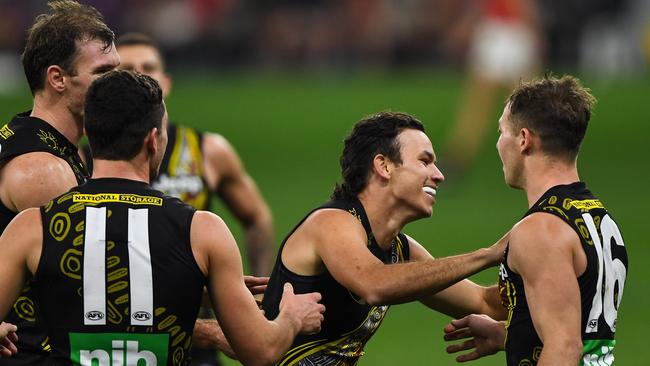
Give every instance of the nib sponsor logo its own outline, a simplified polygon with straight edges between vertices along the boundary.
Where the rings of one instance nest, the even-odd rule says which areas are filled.
[[[150,366],[163,365],[167,363],[168,340],[169,334],[141,334],[121,333],[97,334],[71,333],[70,338],[71,350],[70,357],[74,365],[89,366]]]

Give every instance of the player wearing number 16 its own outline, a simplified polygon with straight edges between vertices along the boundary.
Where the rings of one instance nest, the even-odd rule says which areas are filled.
[[[160,88],[151,77],[128,71],[111,71],[94,81],[88,91],[85,103],[85,128],[94,157],[94,170],[92,179],[51,201],[43,207],[24,210],[7,226],[0,240],[0,321],[4,318],[20,291],[25,280],[32,277],[36,297],[53,351],[47,365],[89,365],[110,366],[133,365],[187,365],[192,332],[205,285],[208,289],[222,328],[234,351],[244,364],[271,364],[286,351],[298,332],[319,332],[324,307],[318,303],[320,294],[294,295],[290,285],[284,288],[281,312],[272,322],[266,320],[244,282],[241,260],[236,244],[226,225],[214,214],[194,208],[151,188],[148,183],[157,173],[167,142],[167,115]],[[7,340],[0,338],[0,346]]]
[[[548,76],[540,80],[521,84],[509,97],[499,123],[498,152],[502,161],[506,184],[525,191],[529,208],[524,217],[511,230],[506,254],[499,271],[499,288],[503,304],[508,312],[505,333],[502,323],[494,322],[484,316],[471,316],[451,322],[445,329],[447,340],[472,336],[474,341],[450,346],[447,351],[455,352],[476,347],[475,351],[458,357],[461,362],[496,352],[505,343],[507,366],[612,365],[618,312],[627,274],[628,258],[621,233],[611,214],[579,178],[577,167],[577,155],[585,133],[595,99],[575,78],[568,76],[557,78]]]

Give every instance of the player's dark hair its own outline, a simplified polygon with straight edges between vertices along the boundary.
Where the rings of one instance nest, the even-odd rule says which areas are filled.
[[[343,181],[336,186],[331,198],[340,199],[352,199],[365,188],[369,178],[373,160],[377,154],[382,154],[396,164],[401,164],[400,144],[396,137],[405,129],[414,129],[424,132],[424,125],[414,117],[408,114],[399,112],[381,112],[362,119],[356,123],[351,133],[344,141],[344,148],[340,160]]]
[[[103,52],[111,49],[114,38],[114,33],[104,22],[103,16],[93,6],[83,5],[71,0],[58,0],[47,3],[52,12],[38,16],[29,31],[22,57],[23,68],[32,94],[44,87],[47,68],[52,65],[58,65],[70,75],[77,75],[74,63],[77,53],[78,42],[96,40],[100,40],[103,44]]]
[[[143,33],[135,32],[129,32],[131,33],[126,33],[120,36],[116,39],[115,43],[117,47],[121,46],[125,46],[144,45],[152,47],[159,51],[160,51],[159,45],[154,39]]]
[[[165,65],[165,60],[164,60],[160,46],[154,39],[147,35],[143,33],[135,32],[129,32],[131,33],[126,33],[120,36],[116,39],[115,44],[118,49],[121,47],[136,46],[145,46],[153,48],[158,54],[160,62],[164,71]]]
[[[506,100],[509,105],[511,118],[516,129],[527,128],[540,137],[542,150],[551,155],[560,157],[570,160],[574,160],[578,153],[591,116],[591,112],[596,100],[587,88],[583,87],[578,79],[568,75],[558,78],[551,75],[547,75],[542,79],[521,83]]]
[[[86,132],[93,157],[106,160],[129,160],[136,156],[141,149],[146,136],[154,127],[162,132],[162,120],[164,113],[164,108],[161,89],[156,81],[150,77],[132,71],[120,70],[113,70],[100,77],[92,83],[86,95],[84,123]]]

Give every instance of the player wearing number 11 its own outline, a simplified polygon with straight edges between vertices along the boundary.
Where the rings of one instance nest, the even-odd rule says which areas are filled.
[[[505,333],[502,323],[494,322],[487,317],[474,315],[453,321],[445,329],[447,340],[474,337],[473,341],[450,346],[447,351],[455,352],[476,347],[473,352],[460,356],[459,361],[472,360],[495,352],[505,344],[506,357],[508,366],[535,365],[612,365],[617,317],[627,273],[628,257],[619,228],[601,201],[592,194],[578,177],[577,156],[596,99],[571,75],[558,78],[548,76],[541,80],[521,84],[509,97],[499,123],[500,136],[497,143],[497,149],[502,161],[506,184],[525,191],[529,207],[523,219],[512,228],[506,253],[499,272],[499,284],[502,301],[508,312]]]
[[[94,169],[92,179],[49,202],[44,207],[27,209],[13,219],[0,238],[0,319],[4,318],[27,278],[33,276],[33,287],[52,349],[47,365],[145,365],[187,365],[192,333],[205,285],[209,292],[224,333],[236,354],[244,364],[271,364],[287,350],[298,332],[319,332],[324,307],[316,302],[321,298],[317,293],[294,295],[290,286],[284,286],[282,312],[272,321],[266,320],[244,282],[241,260],[236,243],[223,221],[210,212],[198,211],[177,199],[150,188],[148,182],[157,174],[167,143],[167,115],[160,88],[152,78],[134,72],[117,70],[106,73],[93,82],[86,95],[84,125],[94,156]],[[0,346],[7,343],[4,335],[0,334]]]

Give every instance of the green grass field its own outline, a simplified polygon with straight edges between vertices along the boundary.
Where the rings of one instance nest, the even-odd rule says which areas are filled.
[[[326,200],[339,176],[338,161],[343,139],[355,121],[367,114],[386,109],[411,112],[424,122],[435,149],[444,144],[444,134],[454,119],[461,83],[460,76],[419,72],[408,72],[395,75],[387,74],[298,76],[256,75],[252,76],[200,75],[177,75],[175,89],[167,103],[171,119],[225,135],[238,150],[251,174],[256,180],[274,213],[277,243],[313,207]],[[650,250],[643,236],[650,201],[644,193],[650,182],[648,143],[650,135],[650,84],[647,78],[637,80],[601,82],[588,78],[584,80],[599,100],[579,161],[581,177],[604,202],[616,218],[624,236],[630,258],[630,266],[618,323],[616,359],[618,365],[643,365],[644,329],[650,324],[648,292],[641,287],[650,275],[650,267],[644,267],[644,261],[650,259]],[[494,131],[475,166],[463,182],[448,180],[442,184],[432,218],[411,224],[404,230],[425,245],[434,256],[445,256],[471,250],[491,243],[512,226],[527,209],[524,195],[505,186],[495,148],[497,119],[500,113],[500,105],[494,109]],[[384,323],[367,347],[360,365],[454,365],[455,361],[443,351],[442,327],[449,319],[418,304],[393,306]],[[0,97],[3,122],[19,110],[29,108],[30,100],[27,91],[11,97]],[[215,209],[224,216],[238,239],[242,239],[240,227],[218,204]],[[496,280],[496,268],[473,277],[479,283],[490,284]],[[504,365],[502,353],[473,363],[479,365]]]

